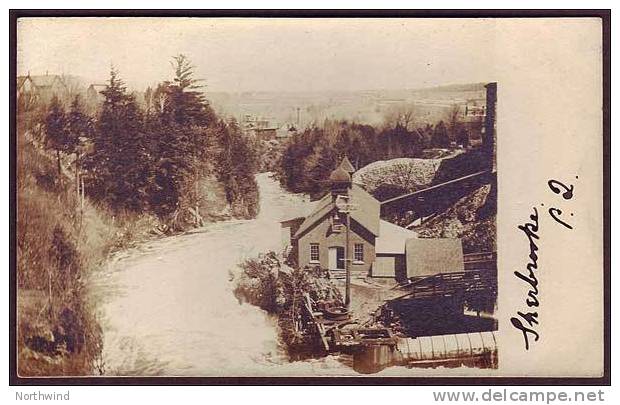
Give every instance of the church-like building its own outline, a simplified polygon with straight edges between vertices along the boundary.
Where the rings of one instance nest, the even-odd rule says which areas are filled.
[[[380,202],[367,192],[359,185],[352,182],[352,174],[356,171],[346,156],[340,165],[330,175],[330,192],[314,203],[307,213],[281,222],[285,237],[284,243],[299,267],[316,266],[329,270],[332,275],[343,275],[345,271],[345,260],[349,259],[351,272],[354,277],[387,277],[403,280],[411,277],[430,275],[435,273],[459,271],[463,271],[463,257],[461,243],[458,239],[420,239],[415,232],[380,219]]]

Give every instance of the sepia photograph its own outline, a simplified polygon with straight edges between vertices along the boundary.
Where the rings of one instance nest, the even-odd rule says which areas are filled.
[[[545,270],[550,251],[563,252],[551,242],[549,216],[558,235],[573,230],[592,244],[589,268],[602,279],[602,236],[576,207],[548,208],[555,200],[531,199],[515,210],[513,203],[536,193],[523,184],[529,173],[513,164],[535,136],[522,121],[536,125],[537,115],[525,116],[516,109],[510,61],[519,62],[505,45],[519,23],[488,18],[322,18],[41,16],[17,18],[15,93],[16,167],[15,370],[19,378],[48,377],[449,377],[522,376],[538,366],[541,376],[565,375],[559,356],[544,348],[559,364],[535,365],[527,356],[551,342],[549,305],[552,273]],[[577,373],[595,377],[602,366],[602,288],[592,283],[588,328],[573,331],[576,345],[588,338],[593,350]],[[595,23],[549,21],[548,39],[562,30],[580,35],[588,55],[575,50],[594,72],[601,56]],[[543,184],[548,193],[584,203],[581,183],[598,184],[586,171],[560,173],[555,167]],[[580,100],[589,123],[600,124],[600,93],[590,92]],[[522,155],[519,165],[535,167],[537,158]],[[598,168],[603,164],[594,157],[581,167]],[[543,163],[551,168],[553,156],[549,147]],[[508,236],[497,239],[501,220]],[[592,142],[602,142],[602,134],[591,133]],[[517,100],[525,109],[537,102]],[[525,364],[511,360],[519,352]],[[594,143],[582,149],[599,151]],[[587,220],[592,230],[578,226]]]

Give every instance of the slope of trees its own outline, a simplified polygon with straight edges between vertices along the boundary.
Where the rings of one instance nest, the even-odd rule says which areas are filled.
[[[425,149],[434,148],[448,148],[460,132],[465,131],[461,125],[446,125],[442,120],[433,126],[428,124],[421,127],[416,127],[413,116],[405,113],[391,115],[382,129],[347,121],[326,121],[321,128],[317,126],[308,129],[293,137],[284,148],[277,174],[282,185],[291,192],[307,192],[318,196],[327,189],[329,175],[346,154],[357,169],[375,161],[404,157],[423,157]]]
[[[160,83],[154,91],[147,91],[145,107],[141,107],[133,94],[129,93],[118,72],[113,68],[105,88],[101,91],[104,101],[96,117],[86,116],[77,96],[67,113],[56,98],[49,107],[45,121],[46,145],[57,153],[59,181],[61,181],[61,154],[75,154],[76,179],[83,178],[85,194],[116,212],[153,213],[170,226],[182,228],[203,222],[200,212],[204,192],[199,185],[207,176],[214,176],[222,183],[233,216],[251,218],[258,213],[258,190],[254,177],[256,162],[254,147],[243,137],[235,121],[227,122],[216,115],[200,90],[200,80],[194,78],[194,68],[184,55],[173,57],[174,79]]]
[[[147,106],[141,106],[127,88],[114,68],[102,93],[103,103],[95,115],[85,114],[85,106],[79,96],[63,102],[56,98],[47,103],[18,103],[17,209],[17,280],[19,288],[18,313],[18,367],[21,376],[52,375],[90,375],[103,372],[105,367],[101,358],[101,333],[85,284],[86,276],[106,260],[111,250],[124,247],[157,228],[179,230],[199,225],[208,187],[219,187],[230,208],[230,215],[246,218],[256,216],[258,208],[258,190],[254,177],[256,161],[253,145],[244,138],[235,122],[223,120],[215,114],[200,91],[198,80],[193,79],[193,69],[186,57],[173,58],[174,78],[157,86],[149,95]],[[208,176],[209,182],[201,183]]]

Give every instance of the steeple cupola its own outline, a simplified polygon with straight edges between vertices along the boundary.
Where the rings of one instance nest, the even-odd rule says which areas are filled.
[[[350,175],[341,165],[331,172],[329,179],[331,186],[331,192],[334,197],[341,195],[348,195],[348,191],[352,183],[352,179]]]
[[[348,158],[348,157],[349,156],[345,155],[339,167],[345,170],[349,175],[354,175],[352,174],[356,171],[354,167]]]

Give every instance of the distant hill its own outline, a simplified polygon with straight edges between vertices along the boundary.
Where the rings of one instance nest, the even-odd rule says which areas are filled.
[[[278,127],[290,123],[302,129],[315,123],[321,125],[326,119],[355,121],[359,123],[374,125],[381,125],[389,113],[399,108],[414,108],[416,120],[421,125],[428,123],[433,124],[446,117],[455,104],[461,106],[468,104],[484,105],[485,93],[484,83],[472,83],[468,84],[455,84],[416,89],[339,91],[271,92],[267,91],[249,92],[236,92],[206,91],[206,97],[216,112],[222,115],[234,117],[241,122],[246,115],[265,118]],[[58,82],[67,83],[71,94],[80,94],[87,99],[87,89],[92,84],[107,83],[107,78],[95,80],[71,75],[50,75],[31,75],[39,82],[47,78],[59,78]],[[143,103],[144,89],[130,89],[136,96],[139,103]],[[18,87],[22,85],[25,76],[19,76]],[[50,91],[56,94],[57,88]]]
[[[303,128],[313,123],[322,124],[325,119],[335,120],[344,119],[374,125],[383,123],[385,117],[391,110],[405,106],[415,108],[416,118],[421,124],[434,123],[445,117],[455,104],[462,106],[468,103],[484,106],[485,94],[484,82],[471,84],[458,84],[419,89],[347,91],[303,92],[245,92],[239,93],[217,92],[207,92],[207,96],[215,110],[219,113],[235,117],[242,121],[245,115],[261,116],[277,124],[293,123]]]

